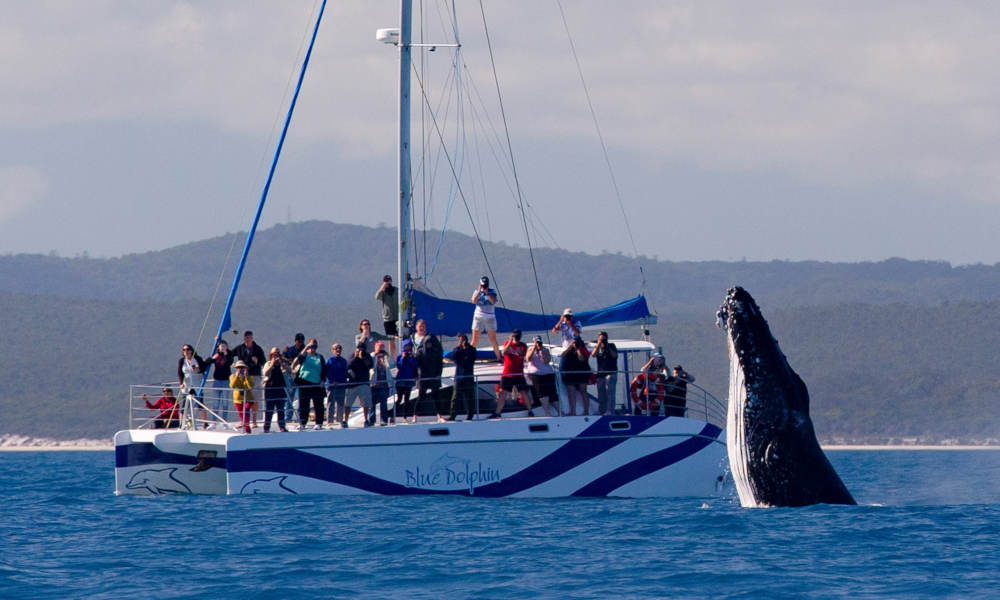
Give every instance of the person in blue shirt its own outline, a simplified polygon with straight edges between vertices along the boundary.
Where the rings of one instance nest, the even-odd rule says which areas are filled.
[[[497,339],[497,322],[495,314],[495,306],[498,300],[497,291],[489,287],[489,279],[484,275],[481,279],[478,287],[471,298],[471,302],[476,303],[472,325],[471,347],[476,348],[482,331],[485,330],[493,348],[497,361],[501,361],[502,357]]]
[[[300,395],[299,416],[300,430],[306,429],[311,406],[315,414],[315,420],[314,429],[322,429],[325,415],[324,397],[325,361],[322,355],[317,352],[318,342],[315,338],[311,338],[306,344],[304,353],[299,355],[292,363],[292,371],[295,376],[295,384],[299,391]]]
[[[342,357],[342,344],[334,343],[331,347],[332,355],[326,360],[325,369],[327,380],[327,386],[328,396],[327,401],[328,407],[329,423],[332,427],[336,423],[347,421],[346,396],[347,372],[347,360]]]

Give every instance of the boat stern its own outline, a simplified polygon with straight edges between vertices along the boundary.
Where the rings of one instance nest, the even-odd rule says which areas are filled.
[[[228,432],[132,429],[120,431],[114,436],[115,450],[115,495],[227,494],[226,471],[226,440],[234,434]]]

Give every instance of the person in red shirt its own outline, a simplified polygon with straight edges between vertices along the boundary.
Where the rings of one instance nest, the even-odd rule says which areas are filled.
[[[521,341],[522,332],[518,329],[514,329],[509,338],[504,344],[501,351],[504,360],[501,381],[501,387],[497,400],[496,411],[488,418],[495,419],[500,418],[504,406],[511,391],[516,391],[524,405],[528,410],[528,415],[533,416],[531,399],[528,393],[529,388],[524,376],[524,362],[528,346]]]
[[[151,404],[148,400],[147,394],[142,394],[142,398],[147,408],[151,410],[160,410],[160,414],[155,417],[154,427],[158,429],[165,428],[172,428],[176,426],[178,422],[178,412],[179,408],[171,388],[163,386],[162,391],[164,395],[155,402]]]

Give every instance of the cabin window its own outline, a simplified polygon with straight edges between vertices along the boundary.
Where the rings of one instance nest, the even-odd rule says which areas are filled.
[[[434,436],[449,436],[449,428],[430,428],[429,431],[429,435],[433,437]]]
[[[547,424],[533,424],[529,426],[529,432],[546,432],[550,429]]]
[[[613,421],[609,424],[611,431],[624,431],[630,429],[630,423],[627,421]]]

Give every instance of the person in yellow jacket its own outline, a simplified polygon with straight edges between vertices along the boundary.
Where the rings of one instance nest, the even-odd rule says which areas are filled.
[[[247,364],[243,360],[238,360],[233,365],[235,373],[231,375],[229,380],[230,386],[233,390],[234,405],[240,418],[242,430],[246,433],[251,433],[250,421],[251,411],[256,410],[256,405],[253,399],[253,383],[252,379],[248,374]]]

